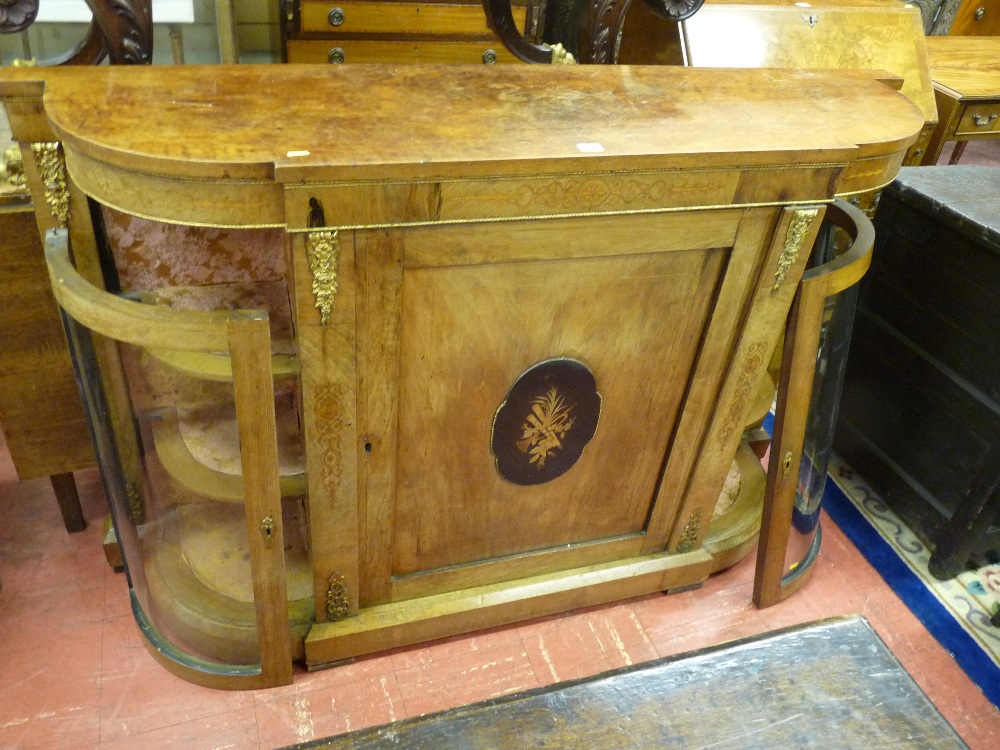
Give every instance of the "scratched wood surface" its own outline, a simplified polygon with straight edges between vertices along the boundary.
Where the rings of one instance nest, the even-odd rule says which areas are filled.
[[[843,748],[946,749],[967,747],[864,619],[853,616],[822,621],[595,676],[370,729],[294,746],[327,750],[379,750],[391,748],[422,750],[537,748],[587,748],[591,750],[630,748],[802,748],[839,750]]]
[[[478,67],[289,65],[106,69],[96,76],[92,70],[6,69],[0,82],[0,96],[26,96],[44,86],[46,115],[66,148],[100,162],[157,175],[293,181],[300,179],[469,175],[475,169],[535,175],[553,171],[658,167],[742,165],[775,162],[806,151],[824,151],[828,159],[888,155],[909,144],[922,119],[903,98],[878,82],[799,71],[769,74],[748,70],[672,70],[666,79],[661,69],[623,66],[502,66],[488,71]],[[599,157],[577,148],[581,142],[598,142],[604,147]],[[331,102],[366,101],[365,107],[331,107]],[[729,115],[739,112],[741,127],[734,127]],[[868,115],[873,108],[885,113],[877,119]]]

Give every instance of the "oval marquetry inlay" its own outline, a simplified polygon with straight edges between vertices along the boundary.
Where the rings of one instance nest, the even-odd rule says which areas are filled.
[[[594,375],[582,362],[566,358],[544,360],[532,366],[516,380],[495,415],[491,443],[497,470],[508,481],[521,485],[537,485],[553,480],[573,467],[596,432],[601,409],[601,398]]]

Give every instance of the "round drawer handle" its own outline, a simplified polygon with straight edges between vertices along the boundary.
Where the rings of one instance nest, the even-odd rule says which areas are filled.
[[[988,125],[992,122],[997,118],[997,114],[994,113],[989,115],[973,115],[973,121],[976,127],[984,127]]]
[[[976,20],[982,20],[986,13],[986,7],[979,7],[975,12],[974,16]]]
[[[344,23],[345,17],[344,11],[340,7],[334,8],[329,12],[328,17],[329,23],[334,26],[339,26]]]
[[[343,49],[339,47],[336,47],[331,49],[328,55],[329,62],[335,64],[340,64],[345,62],[345,53]]]
[[[483,53],[482,58],[482,63],[489,65],[497,63],[497,56],[496,52],[492,49],[488,49]]]

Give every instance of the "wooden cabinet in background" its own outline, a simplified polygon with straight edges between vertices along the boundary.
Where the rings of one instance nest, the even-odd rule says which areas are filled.
[[[938,120],[920,9],[912,5],[883,0],[833,0],[805,5],[788,0],[758,0],[748,3],[737,0],[709,0],[695,15],[683,22],[685,64],[696,67],[731,67],[860,70],[883,70],[903,80],[900,89],[923,112],[925,123],[920,136],[907,155],[906,164],[920,164]]]
[[[489,27],[481,0],[281,0],[284,57],[288,63],[444,63],[485,64],[518,62]],[[546,0],[521,0],[513,6],[515,21],[526,37],[533,41],[540,41]]]
[[[939,117],[938,123],[930,139],[922,163],[929,166],[936,163],[946,141],[957,141],[948,163],[957,164],[969,140],[1000,138],[1000,62],[996,53],[1000,46],[1000,37],[960,36],[938,36],[927,38],[927,46]]]
[[[1000,36],[1000,0],[963,0],[949,31],[949,35],[968,36]]]
[[[11,187],[5,180],[0,188],[0,421],[19,479],[49,476],[68,532],[86,528],[72,471],[93,466],[95,459],[58,310],[47,284],[47,274],[38,233],[36,215],[26,186]],[[153,51],[150,0],[94,0],[88,3],[94,16],[82,42],[47,62],[53,64],[96,65],[108,58],[112,64],[148,64]],[[17,163],[12,170],[32,184],[37,205],[44,205],[47,197],[32,155],[4,153],[6,171],[9,156]],[[4,11],[0,32],[13,33],[24,27],[11,25],[17,20],[33,22],[36,14]],[[0,112],[0,150],[6,150],[12,141],[6,117]],[[39,141],[37,130],[27,136],[29,141]]]

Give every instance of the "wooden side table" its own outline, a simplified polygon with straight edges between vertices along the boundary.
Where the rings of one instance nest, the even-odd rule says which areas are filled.
[[[0,288],[0,330],[4,331],[0,355],[0,420],[18,477],[23,480],[49,475],[67,531],[76,532],[87,527],[71,471],[93,466],[95,461],[56,304],[49,289],[46,269],[30,196],[26,187],[11,184],[5,179],[0,182],[0,267],[3,273]],[[6,117],[0,111],[0,149],[6,150],[12,144]],[[10,163],[10,174],[20,174],[20,164]]]
[[[922,165],[936,164],[945,141],[958,141],[949,163],[954,164],[958,162],[968,140],[1000,137],[1000,59],[997,54],[1000,44],[1000,37],[973,37],[940,36],[926,38],[926,44],[938,111],[939,121],[926,148]]]

